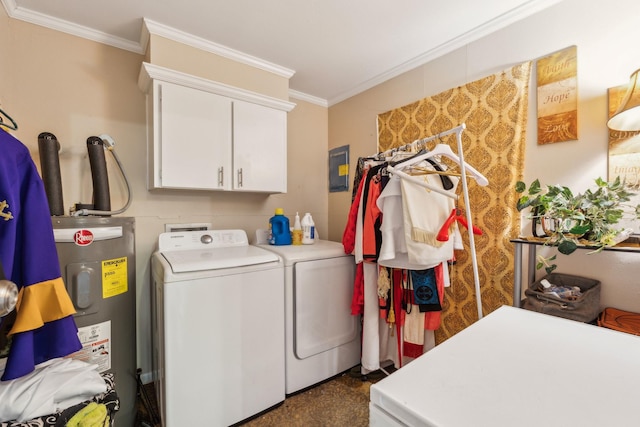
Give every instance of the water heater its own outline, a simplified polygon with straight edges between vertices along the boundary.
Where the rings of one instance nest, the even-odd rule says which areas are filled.
[[[99,372],[112,372],[115,377],[115,387],[121,406],[115,417],[115,425],[125,427],[134,425],[136,410],[136,289],[134,229],[134,218],[120,217],[59,217],[53,216],[52,221],[62,276],[77,312],[74,316],[83,348],[72,357],[97,365]]]

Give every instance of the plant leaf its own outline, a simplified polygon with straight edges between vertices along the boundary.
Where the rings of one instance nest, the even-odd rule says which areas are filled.
[[[541,186],[539,181],[537,178],[536,180],[532,182],[529,188],[529,194],[532,195],[538,194],[541,190]]]
[[[574,234],[579,236],[583,235],[589,231],[590,231],[591,227],[588,225],[579,225],[572,227],[569,231],[569,233]]]
[[[517,210],[520,211],[530,206],[532,202],[532,201],[528,196],[524,195],[517,201]]]
[[[558,251],[563,254],[568,255],[572,253],[577,249],[577,245],[574,241],[570,240],[563,240],[558,246]]]

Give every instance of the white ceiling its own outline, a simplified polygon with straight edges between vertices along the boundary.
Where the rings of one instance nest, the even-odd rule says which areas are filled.
[[[300,97],[331,105],[453,50],[560,1],[556,0],[248,0],[54,0],[1,0],[9,16],[129,50],[142,53],[145,41],[141,37],[144,19],[179,31],[295,72],[290,81],[290,88]]]

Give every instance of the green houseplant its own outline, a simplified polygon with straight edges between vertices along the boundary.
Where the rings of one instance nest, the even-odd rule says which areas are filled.
[[[537,178],[528,187],[520,180],[516,185],[516,192],[522,194],[517,202],[518,212],[530,207],[529,217],[533,222],[534,231],[537,224],[541,225],[545,235],[545,244],[557,247],[559,252],[566,255],[573,253],[579,245],[592,247],[596,253],[608,246],[612,246],[624,239],[625,230],[617,224],[626,215],[631,214],[635,219],[640,219],[640,205],[632,206],[628,203],[634,194],[618,176],[615,180],[608,182],[600,178],[595,180],[596,187],[577,194],[567,187],[560,185],[552,185],[542,186]],[[539,258],[537,268],[545,267],[548,273],[554,270],[556,266],[548,262],[554,260],[555,256],[547,259]]]

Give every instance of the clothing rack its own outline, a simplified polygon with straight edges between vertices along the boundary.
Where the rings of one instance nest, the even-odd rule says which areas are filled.
[[[457,148],[458,152],[457,154],[460,160],[461,179],[463,188],[463,194],[466,210],[466,218],[468,226],[468,231],[475,287],[477,310],[479,319],[483,319],[482,304],[482,299],[480,289],[479,277],[472,220],[465,163],[461,137],[462,133],[467,127],[463,122],[460,126],[441,132],[436,135],[417,140],[403,146],[391,149],[384,152],[378,153],[372,157],[379,159],[394,155],[397,151],[407,151],[412,150],[431,141],[454,134],[456,135]]]

